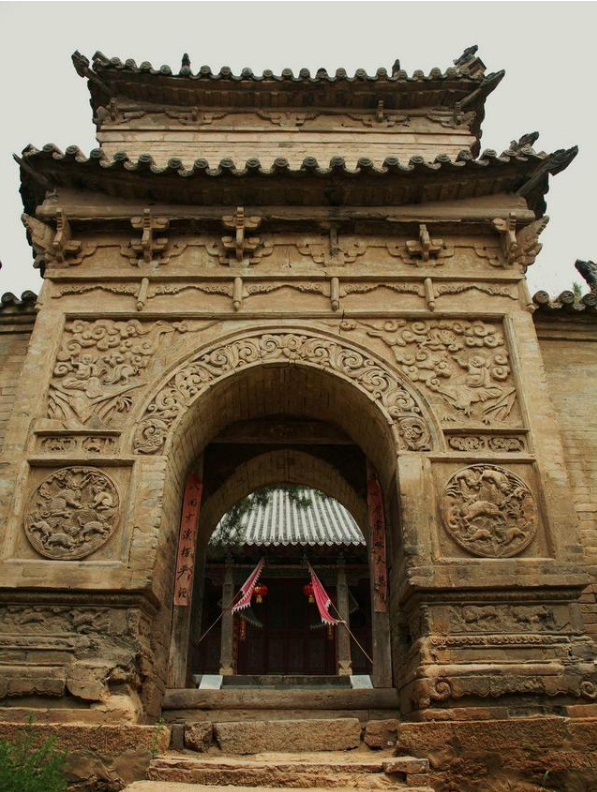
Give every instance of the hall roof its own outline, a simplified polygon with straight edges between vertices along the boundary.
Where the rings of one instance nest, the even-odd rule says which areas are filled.
[[[468,48],[446,71],[434,67],[427,75],[420,70],[414,71],[410,77],[397,60],[390,71],[381,67],[372,75],[359,67],[351,77],[343,67],[331,74],[321,67],[313,74],[306,68],[301,68],[296,75],[289,69],[283,69],[279,76],[267,69],[260,75],[245,67],[238,75],[227,66],[214,73],[209,66],[203,66],[193,73],[188,55],[184,55],[179,69],[165,65],[155,69],[149,61],[138,65],[131,59],[109,58],[99,51],[90,60],[76,50],[71,58],[79,76],[87,78],[93,111],[114,99],[162,105],[191,106],[225,106],[271,108],[288,107],[374,109],[381,100],[387,110],[408,109],[418,107],[454,107],[465,103],[468,110],[481,110],[487,95],[496,88],[504,75],[503,71],[485,75],[485,66],[477,56],[477,46]]]
[[[493,150],[485,150],[477,160],[465,149],[454,160],[447,155],[439,155],[430,163],[420,156],[411,157],[408,163],[403,163],[396,157],[388,156],[381,167],[376,167],[368,158],[360,158],[354,167],[348,167],[343,157],[333,157],[327,167],[312,157],[306,157],[299,168],[291,168],[287,160],[278,157],[270,168],[263,167],[257,158],[237,166],[232,159],[223,159],[213,168],[206,159],[196,159],[191,167],[185,167],[180,158],[171,158],[165,167],[156,167],[150,154],[141,154],[135,163],[123,151],[109,158],[102,149],[93,149],[87,157],[77,146],[71,145],[63,152],[52,143],[40,150],[30,145],[17,160],[21,166],[21,192],[25,209],[30,215],[42,201],[47,191],[59,186],[103,192],[116,197],[180,204],[207,205],[245,205],[341,206],[346,205],[377,206],[401,205],[469,198],[500,193],[514,193],[525,197],[530,207],[539,215],[544,214],[549,177],[565,169],[579,152],[576,147],[551,153],[537,152],[529,146],[513,146],[499,155]]]
[[[259,504],[241,517],[242,533],[242,543],[246,546],[351,546],[365,546],[366,542],[361,531],[351,514],[336,500],[311,494],[311,503],[300,508],[285,490],[274,490],[266,504]],[[210,542],[217,542],[221,529],[221,520],[213,533]]]

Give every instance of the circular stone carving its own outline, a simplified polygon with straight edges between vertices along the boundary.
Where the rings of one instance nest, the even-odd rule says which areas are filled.
[[[446,530],[461,547],[477,556],[496,558],[510,557],[518,554],[530,544],[536,534],[538,521],[535,501],[527,484],[512,472],[495,465],[477,464],[458,471],[448,480],[441,503],[441,513]]]
[[[48,558],[60,560],[74,560],[89,555],[104,545],[112,534],[118,521],[119,499],[115,484],[106,474],[94,468],[82,467],[70,467],[55,471],[42,482],[32,496],[25,518],[25,532],[30,542],[37,552]]]

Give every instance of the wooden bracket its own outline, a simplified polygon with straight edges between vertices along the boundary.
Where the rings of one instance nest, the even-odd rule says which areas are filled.
[[[419,259],[423,262],[428,262],[433,259],[434,260],[446,255],[451,255],[448,251],[442,239],[435,238],[431,238],[426,225],[421,223],[419,226],[419,238],[415,240],[406,241],[406,249],[411,258]]]
[[[237,207],[235,215],[225,216],[222,219],[224,226],[234,231],[234,236],[226,236],[222,237],[222,243],[227,256],[235,259],[237,263],[242,264],[245,259],[246,254],[250,254],[254,253],[260,242],[259,237],[247,237],[247,232],[256,229],[261,223],[261,218],[257,216],[246,217],[244,207]]]
[[[153,217],[150,209],[145,209],[143,215],[131,218],[131,224],[134,229],[141,230],[142,235],[140,240],[135,239],[131,241],[130,245],[134,253],[138,259],[142,259],[146,263],[150,263],[157,259],[161,263],[166,263],[159,260],[160,254],[164,252],[168,243],[168,237],[157,237],[155,232],[166,231],[169,227],[169,222],[168,218],[162,217]]]

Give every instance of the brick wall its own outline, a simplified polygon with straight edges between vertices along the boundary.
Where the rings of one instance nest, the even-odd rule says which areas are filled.
[[[580,533],[593,583],[583,594],[584,614],[587,630],[597,641],[597,400],[596,396],[597,374],[597,323],[594,318],[578,316],[573,318],[537,317],[536,324],[552,401],[558,418],[575,506],[579,519]]]
[[[10,305],[0,306],[0,452],[3,445],[8,422],[13,410],[18,382],[25,357],[36,314],[31,305]]]

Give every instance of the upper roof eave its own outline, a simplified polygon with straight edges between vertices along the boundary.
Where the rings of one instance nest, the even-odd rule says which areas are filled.
[[[501,71],[486,75],[481,71],[473,73],[467,71],[467,60],[461,57],[454,62],[458,65],[442,71],[436,67],[426,75],[419,70],[410,75],[399,68],[394,68],[391,73],[381,67],[373,76],[358,68],[352,77],[342,68],[333,75],[320,68],[312,77],[308,69],[300,69],[297,76],[289,69],[284,69],[279,76],[268,70],[259,75],[245,68],[236,76],[228,66],[215,73],[206,65],[193,74],[189,65],[182,65],[177,74],[169,65],[155,69],[146,61],[139,66],[131,59],[108,58],[98,51],[91,61],[76,50],[72,57],[77,73],[88,80],[90,102],[95,115],[99,107],[117,99],[171,106],[221,106],[223,93],[229,94],[225,106],[243,109],[253,106],[263,109],[306,108],[339,108],[375,110],[381,100],[385,110],[406,110],[418,107],[442,107],[453,110],[464,109],[475,111],[472,133],[479,138],[486,97],[496,88],[506,72]]]
[[[299,168],[293,169],[285,159],[277,158],[271,168],[263,168],[257,159],[248,160],[243,168],[237,168],[231,159],[224,159],[213,169],[206,160],[198,159],[187,169],[179,158],[171,158],[165,167],[156,166],[150,154],[143,154],[133,163],[124,152],[116,154],[110,160],[102,149],[94,149],[87,158],[77,146],[69,146],[64,153],[51,143],[39,150],[29,146],[17,160],[21,166],[21,192],[26,211],[31,215],[50,189],[59,186],[105,192],[116,196],[179,204],[190,203],[198,205],[291,205],[358,206],[401,205],[502,193],[516,193],[525,197],[530,208],[539,216],[545,212],[544,196],[549,188],[548,177],[563,170],[577,154],[577,147],[548,154],[535,152],[532,148],[510,149],[500,155],[488,149],[477,159],[473,159],[468,151],[461,152],[455,160],[441,154],[431,163],[421,157],[413,157],[404,165],[395,157],[389,157],[377,168],[368,158],[359,159],[355,168],[349,169],[342,157],[333,157],[328,167],[320,166],[315,158],[307,157]]]

